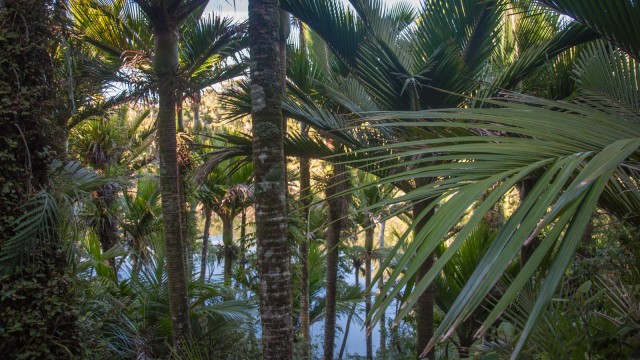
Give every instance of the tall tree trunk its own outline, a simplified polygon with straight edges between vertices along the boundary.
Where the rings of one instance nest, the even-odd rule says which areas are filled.
[[[116,201],[114,190],[114,184],[106,184],[101,186],[97,191],[97,196],[94,200],[94,204],[97,208],[100,214],[93,227],[101,246],[103,254],[115,246],[117,242],[117,222],[110,209]],[[116,282],[118,278],[115,258],[106,259],[106,264],[112,269]]]
[[[0,0],[0,100],[0,186],[3,190],[0,194],[0,250],[7,251],[4,243],[15,235],[15,220],[24,215],[27,209],[21,206],[40,190],[47,190],[49,185],[49,166],[54,153],[62,154],[65,141],[63,123],[56,121],[56,113],[65,108],[60,95],[65,93],[56,80],[52,59],[55,44],[54,35],[51,31],[65,25],[55,21],[53,1],[39,0]],[[29,249],[28,257],[17,268],[0,266],[0,329],[0,354],[8,358],[75,358],[80,356],[80,344],[74,308],[74,292],[69,289],[73,281],[66,275],[67,263],[61,240],[55,224],[50,223],[51,231],[32,240],[38,246],[35,250],[26,244],[17,251]]]
[[[165,244],[170,312],[172,321],[172,332],[174,346],[179,346],[183,339],[188,337],[190,331],[185,267],[181,220],[182,211],[181,205],[177,155],[176,124],[176,96],[175,81],[178,69],[178,26],[155,27],[155,52],[154,69],[159,82],[158,131],[158,143],[160,166],[160,179],[162,203],[163,225],[163,233]]]
[[[310,180],[310,164],[308,158],[300,157],[300,194],[303,210],[305,223],[307,227],[305,235],[300,244],[299,248],[301,267],[300,323],[300,330],[302,334],[303,341],[302,348],[302,359],[309,359],[311,355],[310,344],[311,344],[310,331],[309,306],[308,255],[309,236],[308,232],[310,231],[308,224],[309,218],[309,207],[311,203]],[[300,131],[302,136],[308,136],[308,126],[300,123]]]
[[[201,104],[200,103],[199,97],[198,95],[198,100],[194,99],[193,102],[192,106],[193,116],[193,130],[195,131],[199,131],[201,127],[200,120],[200,108]]]
[[[365,230],[365,256],[366,254],[365,263],[365,286],[368,290],[371,284],[372,272],[372,257],[374,234],[374,228],[372,223]],[[366,360],[373,360],[372,349],[372,345],[371,322],[368,318],[371,311],[371,294],[366,292],[365,293],[365,320],[366,342]]]
[[[326,297],[325,316],[324,339],[324,360],[333,360],[334,353],[336,315],[337,287],[337,278],[340,234],[342,229],[343,219],[347,212],[347,198],[345,195],[335,196],[347,189],[347,178],[346,169],[343,164],[333,164],[333,174],[330,179],[326,191],[329,207],[329,224],[326,236],[326,262],[327,266],[326,273]]]
[[[205,216],[205,222],[203,232],[202,248],[201,259],[199,280],[203,283],[206,275],[207,260],[210,229],[212,217],[212,211],[209,207],[205,206],[204,208]]]
[[[187,179],[187,174],[190,170],[192,166],[191,153],[190,145],[186,137],[181,136],[178,142],[178,147],[177,151],[178,155],[178,176],[180,219],[181,238],[184,249],[183,253],[186,277],[193,271],[193,251],[195,243],[195,236],[193,236],[191,225],[193,225],[192,213],[188,205],[187,198],[189,191],[189,183]],[[182,131],[177,134],[185,134]]]
[[[380,328],[380,341],[379,348],[382,353],[386,353],[386,335],[387,337],[386,328],[386,317],[384,311],[381,315],[379,324]],[[379,249],[383,249],[385,247],[385,243],[384,239],[385,237],[386,221],[383,220],[380,225],[379,244]],[[379,277],[378,283],[378,296],[384,296],[381,291],[384,285],[384,274]],[[378,263],[381,268],[383,263],[381,259]]]
[[[258,267],[260,278],[260,309],[262,328],[263,359],[293,359],[293,339],[290,258],[287,236],[286,187],[283,146],[282,90],[278,47],[279,9],[277,0],[249,0],[249,33],[253,142],[253,153],[255,184],[255,209]]]
[[[230,215],[222,216],[221,217],[223,225],[223,233],[224,259],[224,268],[223,275],[224,283],[227,287],[231,287],[232,267],[234,258],[233,249],[233,219]]]
[[[310,165],[309,158],[301,157],[299,161],[300,165],[300,195],[306,227],[305,237],[303,238],[299,248],[301,267],[301,281],[300,314],[300,330],[302,334],[303,341],[302,348],[302,360],[310,359],[311,355],[310,321],[309,316],[309,283],[308,278],[309,270],[308,266],[309,228],[309,207],[311,203],[310,178]],[[304,34],[304,24],[299,21],[300,29],[299,37],[300,45],[300,50],[302,54],[306,54],[306,42]],[[308,137],[309,128],[305,123],[300,123],[300,132],[302,137]]]
[[[419,356],[428,344],[433,334],[434,309],[435,287],[433,283],[420,296],[416,304],[417,340],[417,353]],[[431,253],[421,266],[418,272],[418,282],[426,274],[433,264],[433,255]],[[429,203],[423,202],[418,202],[413,204],[413,216],[415,221],[427,207]],[[426,223],[433,213],[432,210],[424,216],[418,222],[413,231],[415,236],[423,229]],[[434,359],[434,351],[432,350],[428,353],[427,358]]]
[[[287,59],[287,40],[289,36],[290,32],[290,14],[282,9],[279,12],[279,42],[278,42],[280,61],[280,71],[281,81],[283,92],[286,97],[286,81]],[[283,135],[286,135],[287,131],[287,118],[283,116]],[[286,165],[286,157],[285,159],[285,167]]]
[[[339,360],[342,360],[344,352],[348,338],[351,323],[357,307],[357,303],[354,302],[351,309],[347,319],[343,340],[340,349],[338,357]],[[359,279],[360,261],[354,261],[354,266],[355,286],[359,288]]]
[[[183,114],[183,104],[184,98],[182,94],[181,94],[179,90],[176,94],[176,111],[177,115],[176,124],[177,131],[183,133],[185,130]]]
[[[247,250],[246,241],[246,208],[243,208],[241,214],[240,237],[240,245],[241,263],[242,269],[244,272],[246,261],[246,254]]]

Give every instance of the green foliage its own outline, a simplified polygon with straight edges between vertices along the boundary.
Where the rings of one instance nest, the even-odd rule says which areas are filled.
[[[77,312],[72,286],[73,278],[60,272],[60,263],[64,264],[60,250],[56,253],[49,252],[46,259],[41,259],[35,264],[20,268],[22,275],[1,275],[0,283],[0,351],[5,359],[49,359],[74,358],[80,355],[80,334],[76,326]]]

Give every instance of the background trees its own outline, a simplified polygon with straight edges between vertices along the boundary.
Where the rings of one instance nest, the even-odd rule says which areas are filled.
[[[66,346],[73,355],[94,348],[98,357],[254,357],[311,356],[309,325],[325,319],[324,357],[333,357],[335,336],[344,324],[340,314],[363,318],[364,329],[349,325],[351,335],[362,331],[367,358],[413,356],[450,358],[491,354],[515,358],[521,355],[631,357],[637,345],[637,268],[638,156],[638,46],[631,35],[638,27],[636,3],[625,0],[608,2],[428,0],[415,7],[370,0],[348,2],[287,0],[279,11],[276,2],[252,2],[250,63],[245,62],[246,26],[203,13],[204,2],[142,1],[75,1],[68,11],[76,27],[31,26],[35,38],[59,31],[62,41],[31,43],[18,20],[0,43],[19,60],[30,50],[37,54],[22,68],[10,60],[1,61],[5,156],[2,226],[13,231],[0,242],[4,323],[0,335],[25,345],[30,341],[17,314],[40,323],[37,351],[58,355]],[[233,220],[248,203],[251,177],[255,178],[256,211],[242,211],[242,266],[231,293]],[[254,113],[253,130],[239,122],[234,133],[219,129],[233,127],[198,102],[211,104],[220,99],[209,93],[220,90],[231,118]],[[393,308],[396,315],[386,351],[375,355],[372,337],[364,335]],[[225,270],[206,273],[209,236],[222,228]],[[196,231],[186,228],[202,229],[202,264],[199,281],[193,264]],[[301,32],[285,43],[288,22],[275,14],[289,11]],[[388,227],[386,247],[375,251],[374,230],[380,222]],[[58,341],[59,329],[47,330],[51,319],[68,323],[65,342]],[[252,80],[210,85],[240,75],[252,63]],[[365,291],[348,283],[359,278],[360,260],[364,266]],[[2,16],[9,16],[17,4],[1,3]],[[281,115],[304,124],[300,130],[283,122]],[[160,120],[145,122],[143,106]],[[260,298],[262,321],[251,311]],[[291,336],[299,323],[302,343]],[[54,309],[48,317],[38,317],[42,308]],[[178,170],[177,153],[188,161]],[[36,14],[51,15],[45,3]],[[172,332],[174,344],[162,342]]]

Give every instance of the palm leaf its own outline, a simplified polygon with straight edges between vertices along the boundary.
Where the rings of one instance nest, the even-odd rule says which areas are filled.
[[[590,28],[634,58],[636,61],[640,60],[640,4],[633,0],[616,0],[608,1],[588,0],[579,2],[568,0],[537,0],[538,2],[547,6],[552,9],[570,17]]]
[[[417,272],[423,259],[432,253],[473,203],[488,190],[492,190],[424,278],[417,283],[402,308],[399,317],[406,316],[417,300],[417,294],[421,294],[455,253],[485,213],[517,182],[534,173],[541,178],[538,184],[501,230],[455,303],[436,332],[434,339],[449,335],[483,300],[527,239],[548,227],[549,232],[530,266],[535,269],[547,254],[553,254],[544,287],[518,349],[523,345],[541,310],[545,307],[561,277],[586,223],[611,179],[628,178],[628,174],[619,171],[620,164],[637,162],[640,142],[640,123],[637,116],[632,120],[590,106],[555,102],[517,96],[521,104],[502,100],[490,102],[503,109],[430,111],[414,113],[395,113],[376,116],[385,119],[396,117],[425,120],[429,118],[430,123],[408,122],[403,126],[479,128],[488,129],[523,137],[471,137],[454,139],[428,140],[396,145],[394,156],[424,154],[417,176],[440,179],[401,197],[397,201],[436,198],[439,209],[400,258],[383,292],[389,292],[387,300],[377,299],[377,320],[381,312]],[[515,282],[505,295],[506,300],[519,290]],[[454,144],[441,145],[446,140]],[[561,243],[557,251],[552,250]]]

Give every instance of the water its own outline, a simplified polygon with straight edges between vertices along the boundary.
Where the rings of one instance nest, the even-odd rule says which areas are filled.
[[[364,325],[365,311],[364,300],[356,308],[356,312],[352,319],[348,336],[345,348],[344,357],[348,354],[353,355],[366,356],[366,339]],[[324,324],[324,320],[320,320],[311,325],[310,333],[316,357],[321,358],[323,350]],[[338,353],[343,340],[343,334],[347,324],[348,314],[344,313],[336,319],[336,328],[335,351],[336,357]],[[222,281],[222,275],[225,261],[221,260],[219,264],[208,264],[206,277],[214,281]],[[379,324],[375,324],[372,333],[372,347],[374,356],[379,347],[380,339]],[[218,234],[210,236],[210,244],[209,249],[213,252],[214,246],[222,246],[222,235]],[[351,272],[343,273],[344,281],[350,284],[355,284],[355,275]],[[394,318],[395,300],[387,310],[386,313],[387,320]],[[371,293],[376,294],[377,290],[377,285],[376,283]],[[364,280],[361,276],[360,280],[361,288],[364,284]],[[195,262],[199,263],[199,256]],[[376,297],[372,296],[372,303]],[[255,248],[249,250],[255,252]],[[323,292],[318,296],[324,296]],[[387,335],[390,333],[387,328]],[[258,332],[261,328],[257,327]]]

